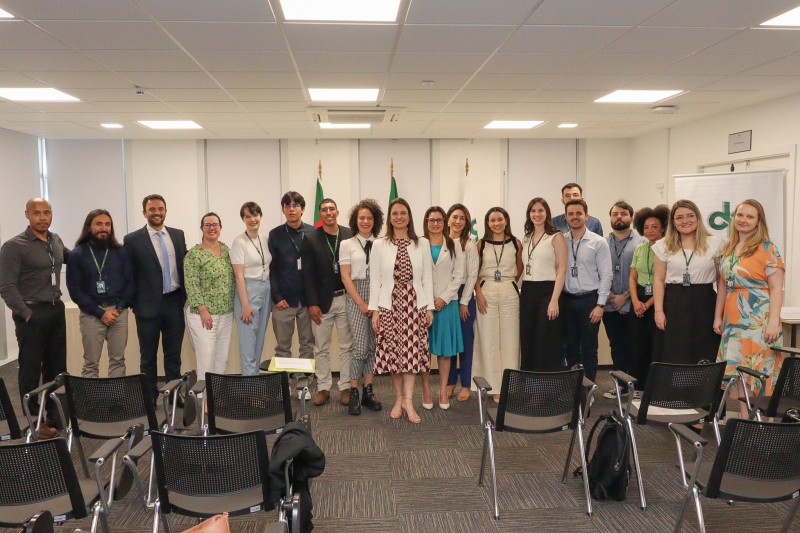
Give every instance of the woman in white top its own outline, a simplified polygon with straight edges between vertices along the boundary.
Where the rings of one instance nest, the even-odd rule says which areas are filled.
[[[464,279],[458,293],[460,299],[459,304],[459,311],[464,349],[458,356],[459,360],[457,367],[454,360],[451,364],[447,390],[448,398],[453,394],[457,383],[460,379],[461,388],[457,397],[458,401],[467,401],[470,397],[470,393],[474,340],[474,323],[477,312],[474,294],[474,288],[478,277],[479,261],[476,243],[472,236],[472,220],[469,210],[462,204],[456,203],[447,211],[447,230],[451,238],[462,249],[465,259],[465,272]]]
[[[654,257],[653,291],[656,326],[664,332],[660,353],[662,362],[694,364],[703,359],[715,361],[721,337],[713,330],[716,302],[715,283],[720,283],[719,268],[722,240],[709,234],[704,225],[701,214],[695,203],[689,200],[678,200],[671,209],[665,236],[652,246]]]
[[[269,272],[271,258],[266,237],[259,232],[263,212],[256,202],[246,202],[240,209],[240,216],[245,225],[245,232],[235,238],[231,246],[231,259],[236,285],[234,304],[234,315],[236,319],[242,375],[257,375],[262,354],[271,307]]]
[[[372,312],[368,308],[370,276],[370,262],[372,246],[383,224],[383,211],[374,199],[365,199],[354,206],[350,213],[349,226],[354,236],[343,241],[340,246],[339,261],[342,281],[348,296],[346,300],[346,309],[353,340],[350,375],[350,402],[348,408],[349,415],[360,416],[362,405],[373,411],[380,411],[382,406],[375,396],[373,391],[374,367],[374,358],[376,347],[375,335],[371,323]],[[359,381],[363,375],[363,396],[359,399]]]
[[[553,225],[549,205],[542,197],[532,198],[528,205],[522,251],[524,267],[520,297],[520,338],[521,354],[520,369],[528,371],[559,371],[562,367],[561,343],[562,345],[561,324],[559,318],[559,299],[565,283],[567,256],[567,246],[564,237]]]
[[[411,423],[417,424],[422,421],[412,405],[416,374],[430,369],[427,328],[432,324],[434,303],[432,281],[432,261],[429,242],[415,233],[410,207],[404,199],[397,198],[389,204],[389,220],[386,237],[376,240],[371,255],[371,264],[369,310],[373,311],[372,322],[377,338],[375,374],[391,373],[395,397],[395,403],[390,414],[391,419],[399,419],[405,414]]]
[[[424,217],[425,229],[425,236],[430,242],[433,266],[434,317],[432,326],[428,329],[430,354],[437,356],[439,375],[439,408],[446,410],[450,407],[447,389],[447,378],[450,372],[451,358],[464,351],[460,320],[458,291],[464,277],[464,258],[460,245],[456,245],[445,231],[446,214],[443,208],[435,206],[427,210]],[[423,408],[432,409],[433,405],[428,372],[424,372],[422,376],[423,390]]]
[[[493,398],[498,402],[503,372],[506,368],[519,369],[519,296],[516,282],[523,271],[521,242],[511,233],[508,213],[501,207],[493,207],[486,213],[484,236],[478,244],[480,262],[479,277],[475,288],[478,313],[475,332],[476,339],[473,366],[474,374],[485,378],[493,388]]]

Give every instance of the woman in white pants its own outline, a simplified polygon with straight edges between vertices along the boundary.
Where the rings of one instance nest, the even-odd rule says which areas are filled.
[[[202,241],[187,253],[184,262],[185,286],[187,295],[186,322],[189,337],[195,352],[197,372],[200,379],[205,379],[205,372],[224,373],[226,368],[232,331],[233,317],[234,279],[229,248],[218,240],[222,226],[219,216],[213,212],[205,215],[201,218]]]

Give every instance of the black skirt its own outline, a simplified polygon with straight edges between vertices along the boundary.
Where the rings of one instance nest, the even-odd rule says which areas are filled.
[[[664,309],[666,321],[661,352],[661,361],[669,363],[695,364],[704,359],[712,362],[716,360],[721,337],[713,331],[713,325],[716,301],[716,293],[711,283],[686,286],[679,284],[667,284],[664,299]]]

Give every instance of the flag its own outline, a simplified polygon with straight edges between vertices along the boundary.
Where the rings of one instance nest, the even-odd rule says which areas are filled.
[[[323,191],[320,178],[317,178],[316,185],[316,197],[315,201],[314,222],[314,227],[321,227],[322,223],[319,208],[320,204],[325,197]]]
[[[462,203],[470,212],[472,218],[471,222],[471,229],[470,233],[471,237],[474,241],[478,240],[477,224],[475,216],[475,208],[472,195],[471,181],[468,172],[465,177],[465,182]]]
[[[392,201],[398,197],[398,194],[396,181],[393,175],[391,177],[391,181],[389,197],[389,203],[390,205]]]

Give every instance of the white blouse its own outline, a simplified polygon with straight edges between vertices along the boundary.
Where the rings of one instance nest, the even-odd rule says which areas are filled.
[[[369,239],[364,239],[362,236],[358,235],[341,242],[339,253],[339,261],[340,265],[350,265],[351,271],[350,276],[351,280],[363,280],[367,278],[367,268],[366,255],[364,250],[365,242],[375,240],[371,235]]]
[[[666,284],[683,284],[683,276],[687,269],[686,260],[691,257],[688,267],[691,284],[700,284],[715,283],[717,279],[717,265],[724,242],[718,237],[710,235],[707,239],[708,248],[703,255],[698,252],[693,254],[694,250],[685,250],[677,253],[667,254],[664,238],[659,240],[652,246],[652,251],[657,258],[667,265]]]
[[[271,260],[271,255],[268,248],[268,241],[266,236],[259,234],[257,239],[251,239],[245,232],[235,238],[230,248],[231,265],[244,265],[244,277],[247,279],[258,279],[264,281],[269,279],[269,267]]]
[[[533,235],[528,236],[524,238],[522,255],[524,269],[522,281],[554,281],[556,278],[556,263],[555,250],[553,246],[553,239],[555,234],[547,235],[545,233],[537,243],[531,242]]]

